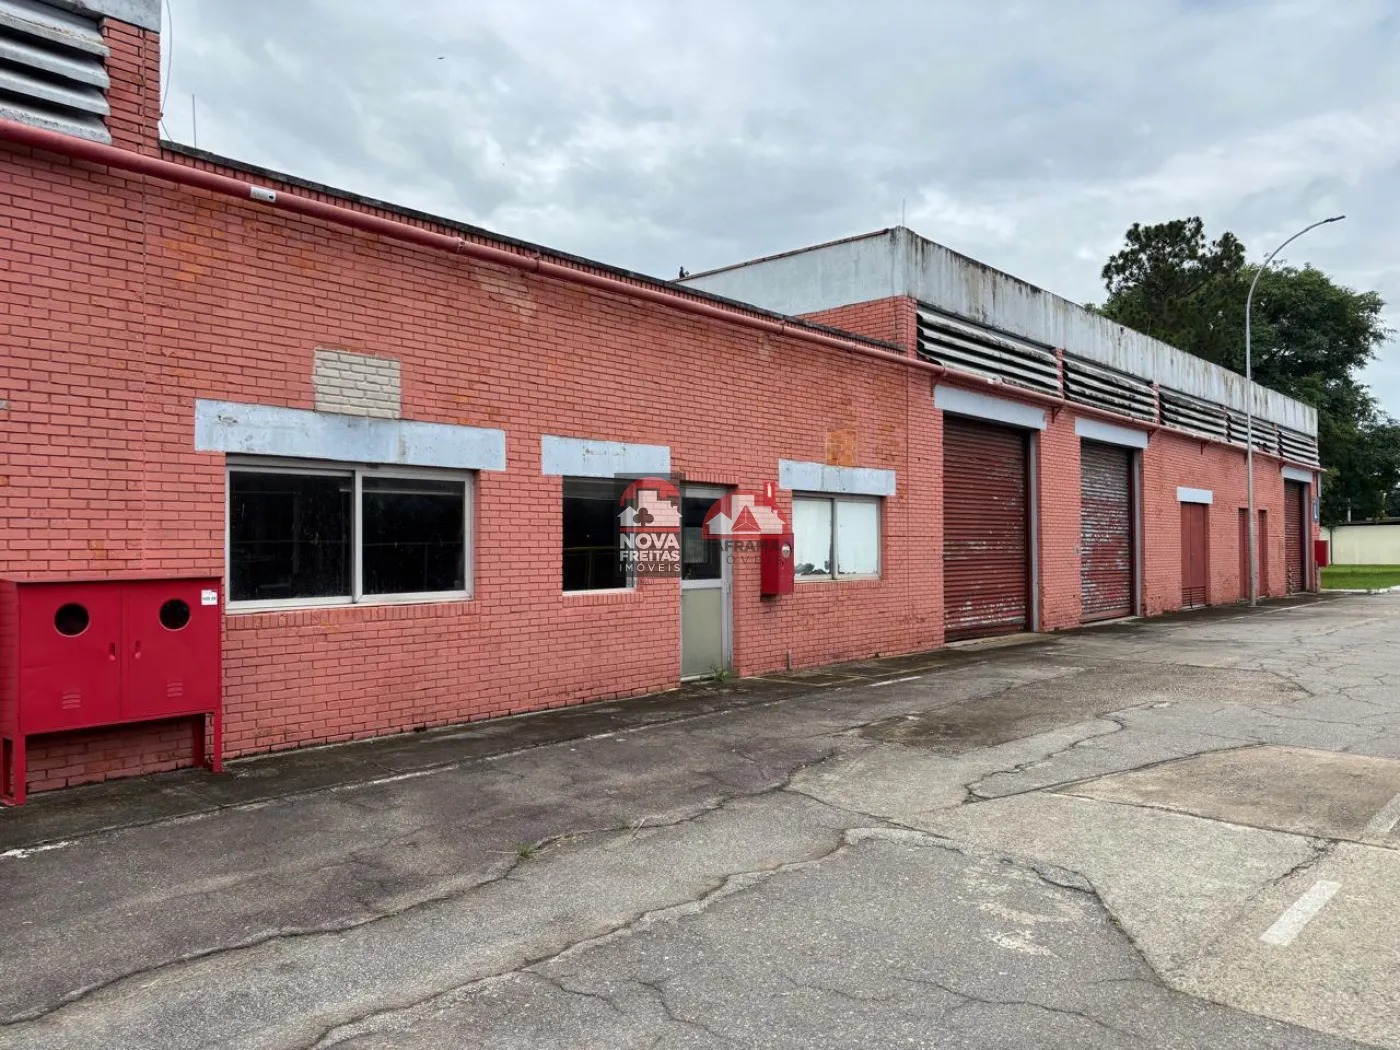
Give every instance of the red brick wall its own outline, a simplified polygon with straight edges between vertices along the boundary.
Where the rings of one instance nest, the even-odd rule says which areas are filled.
[[[198,397],[312,408],[312,351],[327,346],[400,359],[405,418],[504,428],[508,470],[478,476],[474,598],[468,602],[230,614],[225,629],[226,752],[229,756],[354,738],[655,690],[675,684],[679,671],[679,593],[674,582],[646,582],[631,594],[560,594],[560,479],[540,475],[541,433],[670,445],[674,469],[698,480],[750,486],[775,478],[780,457],[896,470],[897,494],[884,502],[882,577],[878,582],[804,583],[791,598],[760,600],[756,563],[741,560],[734,569],[735,670],[749,674],[942,644],[941,424],[928,374],[453,257],[175,187],[0,148],[0,251],[9,266],[0,294],[0,340],[8,351],[0,424],[0,572],[52,578],[92,573],[223,574],[224,457],[193,451],[193,403]],[[1235,508],[1243,501],[1242,452],[1161,432],[1144,455],[1147,611],[1180,605],[1178,484],[1214,488],[1211,601],[1233,601],[1238,587]],[[1063,628],[1078,622],[1079,465],[1072,410],[1058,409],[1037,442],[1041,624]],[[30,751],[34,789],[179,765],[187,759],[188,729],[166,725],[41,738]],[[829,311],[821,321],[914,347],[914,305],[901,298]],[[1259,506],[1271,508],[1271,585],[1282,591],[1282,487],[1275,461],[1260,458]],[[108,27],[113,47],[150,70],[155,54],[148,34]],[[153,95],[132,95],[127,145],[138,145]]]
[[[899,296],[849,305],[804,315],[805,320],[901,345],[913,353],[917,334],[917,318],[915,301],[907,297]]]
[[[1077,625],[1081,619],[1081,585],[1079,547],[1081,540],[1081,516],[1080,439],[1075,431],[1075,418],[1070,411],[1063,409],[1054,412],[1047,411],[1047,426],[1037,439],[1038,497],[1038,554],[1040,601],[1040,623],[1043,630],[1056,630]]]
[[[1149,615],[1181,607],[1180,505],[1177,500],[1177,486],[1212,490],[1214,500],[1208,511],[1210,584],[1209,603],[1227,605],[1240,597],[1239,508],[1248,507],[1244,451],[1163,430],[1155,434],[1143,455],[1145,538],[1144,571],[1146,610]],[[1256,455],[1256,507],[1268,512],[1269,526],[1268,579],[1260,578],[1260,595],[1282,595],[1285,591],[1283,551],[1283,482],[1279,459]]]
[[[158,153],[158,124],[160,117],[160,42],[158,34],[120,21],[105,18],[102,29],[104,40],[110,51],[106,66],[112,83],[106,95],[111,111],[107,123],[114,145],[150,154]]]
[[[1215,501],[1208,514],[1210,533],[1210,603],[1221,604],[1238,600],[1240,587],[1238,509],[1247,505],[1244,451],[1161,429],[1153,435],[1141,458],[1144,538],[1142,597],[1147,615],[1181,608],[1179,486],[1213,489]],[[1057,630],[1080,623],[1082,597],[1078,548],[1080,541],[1080,467],[1074,408],[1047,409],[1048,425],[1037,439],[1038,608],[1042,630]],[[860,334],[899,342],[913,352],[917,337],[915,301],[898,297],[866,302],[806,315],[807,319]],[[1279,459],[1256,456],[1256,507],[1268,512],[1268,579],[1260,578],[1260,595],[1282,595],[1285,590],[1283,554],[1282,480]],[[941,493],[941,454],[932,491]]]
[[[229,756],[376,734],[665,688],[679,675],[678,588],[654,582],[626,595],[564,596],[559,592],[560,480],[540,474],[540,434],[549,433],[671,445],[674,470],[750,486],[776,477],[778,458],[852,463],[898,471],[898,493],[884,505],[885,576],[877,583],[808,584],[790,599],[761,602],[755,564],[735,567],[735,665],[746,673],[941,643],[935,552],[905,549],[924,530],[914,517],[935,506],[926,448],[913,456],[907,436],[933,427],[928,378],[905,369],[435,253],[167,185],[79,168],[61,160],[8,149],[0,154],[0,250],[10,262],[0,332],[10,353],[0,432],[0,572],[50,577],[111,572],[222,574],[224,557],[224,457],[193,450],[193,402],[200,397],[311,408],[313,348],[332,347],[397,357],[403,365],[403,415],[417,420],[499,427],[507,432],[508,470],[479,476],[475,598],[469,602],[230,615],[225,632],[226,751]],[[165,738],[138,731],[36,739],[31,754],[31,783],[42,786],[179,764],[185,755]]]

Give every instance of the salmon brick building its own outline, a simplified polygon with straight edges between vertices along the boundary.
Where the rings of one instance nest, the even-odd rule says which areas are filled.
[[[897,228],[668,283],[158,140],[159,4],[153,0],[32,3],[0,26],[29,62],[0,93],[0,347],[0,578],[13,600],[0,602],[0,714],[9,801],[33,791],[188,764],[194,684],[160,662],[192,631],[212,622],[220,732],[198,743],[228,758],[652,692],[722,669],[745,675],[939,647],[953,640],[1237,601],[1247,594],[1246,434],[1254,436],[1261,594],[1310,589],[1318,469],[1315,410]],[[660,476],[678,484],[680,573],[641,575],[623,565],[618,506],[629,481]],[[765,491],[787,529],[792,585],[767,594],[763,558],[706,536],[702,523],[718,499]],[[139,584],[197,580],[190,606],[137,629]]]

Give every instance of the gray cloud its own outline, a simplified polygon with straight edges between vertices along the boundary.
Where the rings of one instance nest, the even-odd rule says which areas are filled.
[[[173,0],[175,25],[167,132],[189,141],[188,96],[198,95],[201,147],[665,277],[893,224],[901,214],[924,235],[1074,299],[1101,299],[1098,271],[1128,225],[1200,213],[1214,232],[1232,228],[1258,257],[1303,223],[1341,210],[1351,217],[1290,249],[1290,262],[1310,261],[1357,288],[1375,288],[1400,307],[1400,211],[1400,19],[1392,0],[1114,0],[848,3],[841,0],[714,0],[706,4],[642,0],[420,0],[395,6],[368,0]],[[1388,409],[1400,416],[1400,363],[1392,345],[1367,375]]]

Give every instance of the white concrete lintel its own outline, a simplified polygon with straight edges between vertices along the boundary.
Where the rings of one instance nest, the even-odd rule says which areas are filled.
[[[1313,484],[1315,479],[1313,471],[1303,468],[1287,465],[1281,467],[1284,479],[1300,482],[1307,484]]]
[[[1042,430],[1046,428],[1046,412],[1042,409],[1016,401],[940,384],[935,389],[935,405],[939,410],[1027,429]]]
[[[779,460],[779,487],[788,490],[843,494],[881,496],[893,496],[896,489],[896,472],[887,469],[836,466],[813,462]]]
[[[1076,435],[1084,439],[1110,444],[1140,449],[1148,448],[1149,435],[1143,431],[1098,420],[1085,418],[1077,418],[1075,424]]]
[[[1187,487],[1177,487],[1177,498],[1180,503],[1187,503],[1211,505],[1213,501],[1213,494],[1212,490]]]
[[[662,446],[543,435],[541,444],[542,473],[546,475],[577,477],[637,477],[670,474],[670,446]]]
[[[195,405],[195,450],[341,462],[499,471],[505,470],[505,432],[499,429],[347,415],[267,405],[197,399]]]

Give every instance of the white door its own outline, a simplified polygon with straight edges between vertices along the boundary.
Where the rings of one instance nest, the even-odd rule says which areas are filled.
[[[683,678],[704,677],[729,668],[732,662],[730,611],[731,571],[728,554],[719,540],[703,538],[702,528],[705,517],[715,502],[726,494],[725,488],[688,485],[683,487],[681,495],[682,536],[681,609],[681,674]]]

